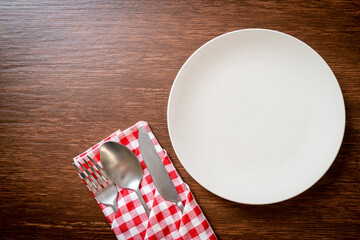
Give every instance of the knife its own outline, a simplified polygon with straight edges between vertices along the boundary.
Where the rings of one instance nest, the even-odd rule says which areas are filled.
[[[183,212],[184,208],[180,197],[166,169],[155,148],[144,126],[140,126],[138,136],[140,150],[144,161],[156,187],[160,194],[164,199],[168,201],[175,202],[178,206],[181,212]]]

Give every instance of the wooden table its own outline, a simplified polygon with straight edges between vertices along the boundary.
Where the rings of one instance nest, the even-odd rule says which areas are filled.
[[[161,144],[168,152],[183,179],[187,182],[217,235],[221,239],[320,239],[360,238],[360,176],[359,172],[360,142],[360,6],[357,1],[255,1],[224,2],[216,1],[86,1],[61,1],[44,2],[32,1],[0,2],[0,135],[1,139],[0,172],[0,239],[110,239],[115,238],[109,225],[96,203],[77,175],[72,166],[72,158],[119,128],[124,129],[140,120],[148,121]],[[168,135],[166,119],[167,102],[170,89],[177,72],[188,57],[205,42],[221,34],[234,30],[254,27],[279,30],[299,38],[317,51],[327,62],[335,74],[342,89],[346,105],[347,123],[343,145],[335,162],[325,176],[308,191],[290,200],[273,205],[253,206],[238,204],[224,200],[210,193],[193,180],[182,166],[174,152]]]

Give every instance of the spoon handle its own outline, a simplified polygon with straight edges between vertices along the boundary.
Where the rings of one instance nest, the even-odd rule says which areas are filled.
[[[138,187],[137,189],[133,190],[135,191],[143,206],[148,217],[149,217],[150,213],[150,211],[147,205],[146,204],[145,200],[144,200],[140,191]]]

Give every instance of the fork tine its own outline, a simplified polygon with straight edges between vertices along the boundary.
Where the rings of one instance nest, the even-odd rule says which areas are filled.
[[[108,178],[108,177],[104,170],[90,157],[88,155],[87,157],[93,164],[100,172],[104,177]]]
[[[91,175],[93,174],[89,174],[91,173],[85,168],[84,163],[83,165],[80,161],[79,163],[90,178],[92,181],[92,182],[96,187],[97,188],[102,188],[101,184],[99,184],[99,182],[95,179],[96,178]]]
[[[88,162],[84,160],[84,161],[88,167],[89,167],[99,180],[102,179],[103,179],[103,182],[102,183],[104,186],[108,184],[107,183],[106,179],[101,176],[100,175]]]
[[[93,184],[83,172],[77,167],[75,163],[73,163],[74,168],[77,170],[80,175],[85,181],[87,184],[91,189],[94,193],[97,192],[96,188],[94,188]]]

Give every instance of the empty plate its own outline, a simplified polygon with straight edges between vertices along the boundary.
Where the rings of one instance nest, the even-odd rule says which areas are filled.
[[[249,204],[267,204],[282,201],[295,196],[309,188],[323,176],[334,160],[341,145],[345,126],[345,111],[342,93],[334,74],[324,60],[311,48],[300,40],[286,34],[275,31],[262,29],[245,29],[224,34],[203,45],[187,60],[178,73],[172,87],[168,104],[168,127],[172,144],[179,159],[187,171],[197,182],[210,191],[219,196],[232,201]]]

